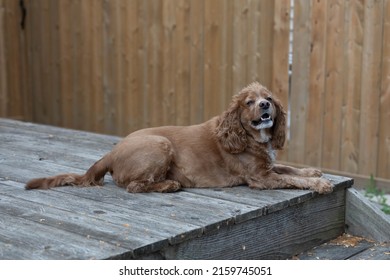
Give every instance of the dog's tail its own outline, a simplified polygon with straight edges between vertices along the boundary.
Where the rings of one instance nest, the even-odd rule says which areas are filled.
[[[25,189],[29,190],[34,189],[47,189],[55,187],[70,185],[71,186],[95,186],[103,184],[104,176],[109,170],[109,157],[106,156],[101,159],[93,164],[84,175],[75,174],[71,173],[67,174],[61,174],[57,176],[42,178],[33,179],[26,183]]]

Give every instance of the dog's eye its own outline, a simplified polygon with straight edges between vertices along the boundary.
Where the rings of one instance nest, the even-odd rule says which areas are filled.
[[[246,102],[247,106],[249,106],[253,105],[255,101],[254,100],[250,100]]]
[[[270,97],[266,97],[266,101],[267,100],[271,102],[273,101],[272,97],[268,96]]]

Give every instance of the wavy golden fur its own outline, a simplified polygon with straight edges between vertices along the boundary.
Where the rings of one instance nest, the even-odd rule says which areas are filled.
[[[130,192],[170,192],[189,187],[225,187],[246,184],[254,188],[265,189],[288,188],[310,189],[320,193],[327,193],[332,191],[332,183],[320,177],[322,173],[318,170],[310,168],[299,169],[275,163],[275,151],[283,148],[285,140],[286,114],[279,100],[263,86],[256,82],[244,88],[234,96],[228,109],[219,116],[213,118],[201,124],[190,126],[171,126],[143,129],[130,134],[114,147],[112,151],[91,166],[84,175],[72,174],[65,174],[52,177],[33,179],[27,183],[26,189],[46,189],[54,187],[68,185],[79,186],[94,186],[103,184],[104,176],[108,171],[118,186],[125,188]]]

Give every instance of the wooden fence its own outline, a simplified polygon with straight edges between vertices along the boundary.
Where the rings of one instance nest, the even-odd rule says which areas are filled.
[[[290,135],[285,151],[278,156],[281,160],[390,179],[390,0],[311,0],[147,0],[57,0],[0,0],[0,115],[36,122],[106,133],[124,135],[139,128],[163,125],[184,125],[198,123],[222,112],[227,106],[233,94],[252,81],[258,80],[278,95],[290,112]],[[290,18],[293,18],[292,63],[289,62],[290,34]]]

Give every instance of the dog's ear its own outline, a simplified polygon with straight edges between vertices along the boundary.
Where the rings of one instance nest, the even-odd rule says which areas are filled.
[[[286,137],[286,113],[281,103],[278,99],[274,99],[274,103],[276,108],[276,116],[273,127],[272,128],[272,144],[274,148],[279,150],[283,149]]]
[[[246,132],[243,127],[240,120],[240,111],[239,96],[235,96],[232,101],[229,108],[220,116],[220,121],[216,129],[216,134],[220,142],[226,151],[233,153],[239,153],[245,150],[247,146],[247,137]]]

